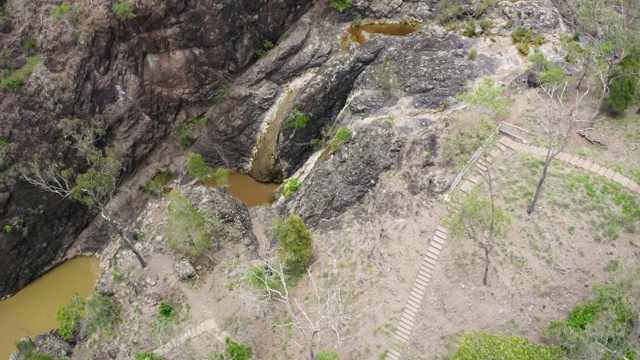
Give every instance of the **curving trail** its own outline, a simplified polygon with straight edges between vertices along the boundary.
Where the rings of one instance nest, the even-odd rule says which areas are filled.
[[[438,257],[442,248],[448,239],[447,231],[441,223],[437,228],[430,242],[424,259],[420,267],[415,281],[400,318],[394,338],[394,344],[387,354],[386,359],[391,360],[400,360],[402,352],[409,340],[419,312],[421,308],[422,302],[434,269],[437,264]],[[611,169],[603,167],[588,160],[565,153],[559,153],[554,160],[564,162],[591,172],[618,183],[640,196],[640,185],[634,181]],[[517,142],[504,135],[499,139],[497,148],[491,151],[488,155],[478,161],[475,166],[485,172],[495,157],[501,153],[510,150],[515,150],[516,152],[529,153],[542,157],[546,156],[547,150],[542,148]],[[460,190],[465,193],[469,192],[482,179],[479,175],[473,176],[466,175],[460,183]]]

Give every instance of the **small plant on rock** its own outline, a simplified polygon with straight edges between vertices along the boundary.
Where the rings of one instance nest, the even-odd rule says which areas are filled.
[[[351,0],[332,0],[331,3],[331,7],[339,11],[339,12],[343,12],[348,9],[352,6]]]
[[[60,327],[59,331],[62,338],[66,341],[71,341],[80,324],[81,316],[81,312],[84,308],[86,302],[76,293],[74,293],[71,298],[69,303],[63,307],[58,309],[56,313],[56,319],[59,323]]]
[[[175,308],[171,305],[163,301],[160,301],[158,308],[158,313],[161,317],[166,318],[173,318],[176,314]]]
[[[310,258],[314,247],[311,235],[303,221],[298,215],[292,214],[284,221],[280,220],[275,222],[271,229],[271,234],[279,241],[278,258],[284,265],[287,273],[295,277],[302,275],[306,270],[309,265]]]
[[[117,2],[113,4],[112,9],[117,19],[121,21],[126,21],[135,18],[134,10],[135,4],[131,2],[126,2],[122,0],[118,0]]]
[[[288,199],[297,191],[301,184],[299,180],[296,178],[291,178],[284,187],[283,192],[284,198]]]
[[[350,141],[352,137],[352,131],[351,129],[346,127],[342,127],[337,131],[334,139],[331,144],[333,150],[337,150],[341,144],[350,142]]]
[[[215,172],[213,168],[207,166],[201,154],[192,153],[189,158],[187,164],[190,176],[195,179],[201,181],[209,179],[213,176]]]
[[[306,127],[308,120],[308,116],[300,110],[299,106],[297,105],[293,107],[293,108],[285,124],[285,128],[292,130],[301,129]]]

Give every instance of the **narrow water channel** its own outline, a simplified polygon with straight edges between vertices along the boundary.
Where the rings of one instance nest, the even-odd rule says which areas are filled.
[[[419,26],[410,25],[406,24],[366,24],[368,25],[357,26],[349,28],[348,32],[354,37],[359,44],[366,42],[368,38],[365,33],[370,33],[380,34],[388,36],[405,36],[419,29]]]
[[[0,301],[0,360],[8,359],[15,348],[15,342],[26,336],[33,338],[39,334],[48,332],[58,326],[55,316],[57,309],[68,303],[73,293],[77,292],[81,297],[86,298],[93,292],[100,273],[98,258],[82,257],[64,263],[28,285],[12,297],[6,300]]]
[[[257,181],[248,175],[239,173],[229,173],[228,185],[225,187],[225,191],[242,202],[248,207],[258,206],[267,204],[272,200],[271,197],[274,191],[280,185],[273,183],[262,183]],[[216,184],[214,179],[205,182],[206,185],[215,186]]]

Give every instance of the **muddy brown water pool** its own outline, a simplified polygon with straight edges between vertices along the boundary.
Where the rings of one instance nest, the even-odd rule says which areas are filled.
[[[367,36],[363,33],[370,33],[381,34],[389,36],[405,36],[419,29],[419,27],[417,26],[405,24],[366,24],[368,25],[357,26],[349,28],[348,32],[354,37],[359,44],[361,44],[367,41]]]
[[[0,360],[8,359],[15,348],[15,342],[26,336],[33,338],[39,334],[48,332],[58,326],[55,316],[57,309],[67,304],[75,291],[83,298],[87,298],[93,292],[98,278],[101,272],[98,259],[90,257],[81,257],[66,262],[50,271],[40,278],[32,282],[12,297],[0,302]]]
[[[228,184],[225,188],[225,191],[242,202],[248,207],[252,207],[267,204],[272,200],[271,196],[279,185],[274,183],[262,183],[255,180],[249,175],[238,173],[230,173],[228,180]],[[213,179],[205,182],[206,185],[213,186],[217,185]]]

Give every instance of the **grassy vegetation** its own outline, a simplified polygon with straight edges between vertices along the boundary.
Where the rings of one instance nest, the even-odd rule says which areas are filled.
[[[177,325],[183,322],[189,318],[189,313],[190,309],[188,304],[184,303],[182,307],[178,309],[164,301],[160,301],[157,314],[151,321],[149,330],[149,334],[153,343],[158,346],[164,343],[175,335]]]
[[[454,360],[477,360],[481,359],[486,360],[560,360],[564,358],[564,354],[562,350],[555,346],[532,342],[525,338],[518,337],[513,335],[495,335],[481,331],[464,334],[452,358]]]
[[[45,354],[38,353],[36,348],[33,342],[29,341],[22,341],[22,340],[15,343],[16,349],[18,350],[19,358],[21,360],[53,360],[52,356]]]
[[[226,186],[228,182],[229,173],[227,169],[221,168],[214,169],[206,165],[205,161],[201,155],[196,153],[192,153],[189,158],[187,164],[190,176],[195,179],[201,182],[213,179],[215,180],[216,186]]]
[[[181,137],[181,145],[184,150],[192,146],[195,141],[194,137],[194,133],[198,131],[208,120],[208,117],[204,116],[200,116],[190,119],[183,118],[179,118],[174,127],[174,131]]]
[[[589,227],[594,235],[595,240],[607,240],[612,241],[618,238],[621,232],[635,233],[640,219],[640,207],[636,196],[631,194],[619,184],[596,175],[558,162],[552,162],[550,169],[543,198],[552,208],[544,211],[559,211],[563,213],[571,213],[578,217],[583,217],[588,220]],[[502,195],[505,201],[515,206],[519,204],[524,205],[531,197],[537,183],[539,174],[544,164],[543,159],[527,154],[522,154],[518,157],[506,159],[504,166],[500,167],[501,176],[505,177]]]
[[[351,0],[331,0],[331,7],[339,11],[339,12],[343,12],[351,7]]]
[[[85,308],[86,314],[86,327],[87,335],[93,334],[99,332],[109,334],[111,334],[115,325],[120,322],[120,310],[117,304],[112,297],[103,296],[94,294],[87,300]]]
[[[377,64],[374,70],[373,77],[375,82],[385,96],[391,96],[393,92],[397,90],[399,86],[398,81],[391,69],[391,61],[387,58],[386,58],[378,64]]]
[[[117,0],[112,6],[112,10],[118,20],[122,21],[126,21],[135,18],[134,9],[136,5],[132,2],[126,2],[122,0]]]
[[[542,44],[547,41],[545,37],[540,33],[540,31],[528,29],[524,27],[517,26],[511,35],[513,42],[517,44],[517,48],[524,56],[529,55],[529,46],[538,46]]]

